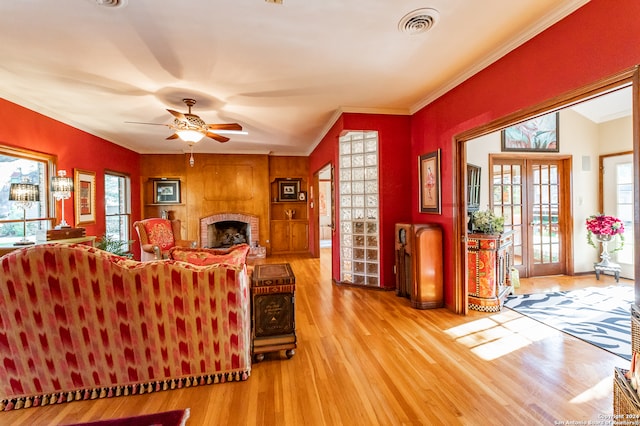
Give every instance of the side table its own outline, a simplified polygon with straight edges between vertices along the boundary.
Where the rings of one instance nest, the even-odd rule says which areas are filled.
[[[252,353],[256,362],[263,361],[265,353],[285,350],[287,358],[291,358],[295,353],[297,342],[295,328],[295,277],[289,263],[283,264],[259,264],[255,266],[252,277],[251,293],[252,297]]]

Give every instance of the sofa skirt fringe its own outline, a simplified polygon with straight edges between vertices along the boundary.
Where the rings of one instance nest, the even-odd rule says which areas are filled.
[[[34,396],[27,396],[0,400],[0,411],[5,411],[56,404],[75,401],[89,400],[122,396],[135,395],[190,387],[237,381],[246,381],[250,375],[250,370],[242,371],[204,375],[162,380],[128,385],[82,389],[65,392],[58,392]]]

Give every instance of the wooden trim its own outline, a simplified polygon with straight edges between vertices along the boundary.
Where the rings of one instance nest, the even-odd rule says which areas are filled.
[[[640,147],[640,109],[638,102],[640,99],[640,74],[637,68],[633,76],[632,97],[632,116],[633,138],[633,148],[634,154],[633,158],[634,168],[633,172],[634,176],[634,182],[640,182],[640,167],[639,163]],[[640,206],[640,191],[635,187],[634,194],[634,241],[640,241],[640,216],[639,212]],[[634,250],[634,277],[640,277],[640,250]],[[636,306],[640,306],[640,280],[635,280],[634,302]]]
[[[455,140],[459,142],[465,142],[493,132],[540,115],[560,110],[572,105],[583,102],[589,99],[598,97],[606,94],[613,89],[619,88],[620,86],[632,84],[635,76],[638,71],[638,64],[617,74],[607,77],[589,85],[570,91],[537,105],[519,110],[481,126],[463,132],[455,136]]]
[[[598,171],[599,175],[598,190],[598,212],[604,212],[604,185],[603,178],[604,160],[607,158],[618,156],[633,154],[634,150],[630,151],[626,151],[614,153],[604,154],[599,156]],[[634,163],[634,169],[635,167],[635,161]]]
[[[466,146],[464,142],[460,143],[454,137],[453,142],[454,146],[452,151],[455,155],[454,164],[456,171],[453,181],[453,193],[458,195],[453,201],[453,233],[454,237],[453,241],[454,267],[454,307],[453,311],[458,314],[468,315],[468,304],[467,300],[468,288],[467,276],[466,271],[468,270],[467,247],[467,197],[466,190],[467,172],[466,165],[467,161],[466,156]]]

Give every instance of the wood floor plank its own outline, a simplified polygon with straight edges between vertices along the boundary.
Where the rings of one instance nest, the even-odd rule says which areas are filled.
[[[190,407],[189,425],[439,425],[476,425],[551,424],[555,421],[594,421],[612,413],[613,367],[628,367],[626,360],[507,309],[495,314],[472,312],[464,318],[445,309],[417,310],[410,307],[410,302],[392,292],[336,285],[331,282],[330,264],[303,256],[279,256],[266,259],[271,263],[290,262],[296,276],[296,320],[298,348],[291,360],[282,353],[267,354],[264,361],[253,365],[251,376],[247,381],[195,387],[127,397],[77,402],[0,413],[0,425],[51,425],[115,418]],[[612,285],[611,280],[595,281],[592,276],[575,280],[559,278],[536,283],[523,280],[519,291],[558,286]]]

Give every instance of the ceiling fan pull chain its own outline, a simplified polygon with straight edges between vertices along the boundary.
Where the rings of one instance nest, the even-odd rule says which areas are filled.
[[[191,145],[191,152],[189,161],[190,167],[194,167],[194,163],[195,163],[193,155],[193,145]]]

